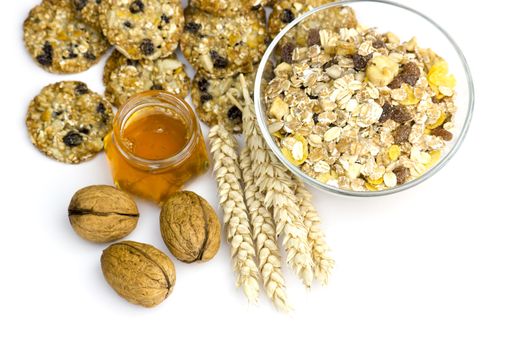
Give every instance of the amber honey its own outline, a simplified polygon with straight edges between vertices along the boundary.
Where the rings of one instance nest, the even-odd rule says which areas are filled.
[[[105,148],[107,156],[116,186],[126,191],[147,199],[160,203],[183,186],[188,181],[206,171],[209,163],[203,136],[196,118],[191,108],[185,102],[174,95],[161,91],[151,91],[133,96],[118,112],[113,125],[113,132],[106,137]]]

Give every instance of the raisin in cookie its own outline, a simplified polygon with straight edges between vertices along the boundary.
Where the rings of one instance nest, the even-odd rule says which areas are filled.
[[[75,73],[84,71],[97,63],[110,46],[100,31],[78,19],[70,0],[47,0],[32,9],[24,23],[24,40],[26,48],[39,65],[46,70],[53,73]]]
[[[156,59],[172,55],[178,44],[184,24],[183,9],[180,0],[102,0],[100,7],[100,24],[104,33],[110,42],[115,45],[118,50],[130,59]]]
[[[220,16],[233,16],[239,13],[244,13],[248,12],[252,10],[258,10],[262,7],[267,5],[268,0],[192,0],[191,2],[192,6],[215,15]]]
[[[113,115],[111,104],[99,95],[89,90],[85,83],[74,81],[64,81],[47,86],[34,98],[29,107],[26,118],[26,123],[32,143],[42,152],[48,156],[64,163],[77,163],[85,161],[93,157],[103,149],[105,137],[112,125]]]
[[[99,6],[102,0],[71,0],[73,8],[76,12],[78,17],[85,23],[90,25],[95,28],[100,29],[99,18]]]
[[[192,83],[191,94],[193,102],[196,107],[197,113],[200,119],[207,124],[212,126],[218,123],[223,123],[227,129],[236,133],[242,132],[242,110],[232,102],[232,98],[238,101],[241,106],[245,105],[241,86],[240,75],[219,79],[214,79],[208,78],[198,71]],[[248,89],[253,98],[253,93],[255,73],[244,75]]]
[[[203,74],[213,78],[218,78],[232,76],[241,72],[252,72],[254,63],[259,62],[266,48],[267,35],[263,9],[230,17],[222,17],[214,16],[190,6],[186,11],[186,24],[181,39],[181,48],[184,55],[196,70],[201,70]]]
[[[188,94],[190,86],[190,79],[186,73],[184,66],[175,56],[156,60],[132,60],[127,58],[119,52],[115,50],[107,61],[104,70],[104,84],[106,88],[105,93],[106,98],[116,106],[119,107],[135,94],[150,90],[164,90],[170,92],[183,98]]]

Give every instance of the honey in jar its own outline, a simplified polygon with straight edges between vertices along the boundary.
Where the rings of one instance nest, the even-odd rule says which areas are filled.
[[[162,91],[148,91],[134,96],[123,105],[118,112],[113,124],[113,131],[105,138],[105,149],[114,180],[117,187],[146,199],[161,203],[191,179],[203,173],[207,170],[209,163],[204,140],[198,121],[191,107],[183,100],[172,94]]]

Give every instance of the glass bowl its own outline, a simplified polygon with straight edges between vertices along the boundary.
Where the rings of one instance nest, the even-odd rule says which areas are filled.
[[[413,187],[431,177],[444,167],[456,152],[462,143],[468,130],[474,107],[474,88],[470,70],[464,56],[459,47],[448,33],[434,21],[425,15],[407,6],[384,0],[348,0],[328,4],[314,9],[297,18],[285,27],[272,42],[263,57],[258,69],[255,84],[254,98],[258,124],[269,147],[279,160],[294,174],[308,184],[331,193],[346,196],[356,196],[367,197],[391,194]],[[263,94],[268,75],[272,70],[275,59],[279,52],[279,43],[291,30],[314,14],[318,14],[323,11],[343,10],[348,7],[352,7],[360,24],[367,27],[375,27],[380,33],[393,32],[403,41],[407,41],[416,35],[419,47],[430,48],[449,63],[449,72],[456,77],[456,102],[457,110],[454,121],[453,138],[442,151],[440,160],[419,177],[406,183],[387,189],[375,191],[355,191],[338,187],[324,183],[307,175],[284,156],[268,129],[266,121],[266,109]]]

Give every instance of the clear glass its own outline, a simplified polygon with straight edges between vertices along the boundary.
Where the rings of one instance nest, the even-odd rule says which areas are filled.
[[[163,91],[149,91],[132,96],[118,111],[113,124],[113,131],[105,138],[105,150],[115,183],[117,187],[146,199],[161,203],[170,195],[179,190],[186,182],[208,170],[209,161],[203,136],[197,119],[192,109],[185,101],[170,93]],[[124,135],[126,128],[148,115],[154,115],[159,114],[177,119],[178,125],[182,126],[177,137],[183,138],[181,150],[165,158],[148,159],[135,155],[127,144]]]
[[[394,2],[382,0],[348,0],[325,5],[315,9],[297,18],[286,27],[272,42],[266,52],[259,66],[256,78],[254,95],[257,118],[259,126],[264,137],[271,150],[284,165],[293,173],[307,183],[328,192],[345,196],[373,197],[396,193],[415,186],[431,177],[444,167],[457,151],[462,143],[468,130],[474,107],[474,89],[473,82],[468,64],[460,48],[448,33],[440,26],[427,16],[411,8]],[[263,92],[266,73],[272,69],[272,64],[276,54],[278,44],[281,40],[290,30],[313,14],[328,9],[349,7],[353,8],[360,23],[366,26],[373,26],[381,32],[393,32],[403,40],[408,40],[415,35],[420,46],[431,48],[448,62],[450,71],[456,77],[457,83],[456,89],[457,95],[456,101],[458,109],[455,118],[454,138],[447,145],[439,162],[418,178],[406,183],[387,190],[359,192],[338,188],[321,182],[306,175],[283,155],[267,128]]]

